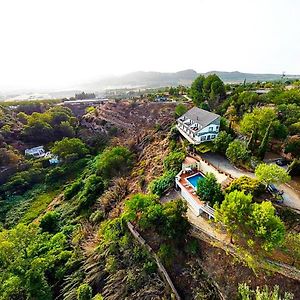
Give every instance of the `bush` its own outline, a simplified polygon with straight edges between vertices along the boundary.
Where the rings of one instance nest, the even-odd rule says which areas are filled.
[[[214,140],[213,142],[214,146],[213,150],[220,153],[225,154],[227,149],[229,145],[233,140],[233,138],[231,135],[224,131],[220,131],[218,135]]]
[[[168,171],[163,174],[163,175],[156,179],[155,179],[150,183],[148,188],[150,192],[159,196],[161,196],[170,188],[174,185],[175,178],[176,174],[176,172],[172,171]]]
[[[45,232],[54,233],[58,231],[59,227],[59,223],[60,217],[59,213],[58,213],[54,211],[50,211],[52,212],[47,212],[42,218],[40,224],[41,229]]]
[[[88,284],[84,283],[85,284],[81,284],[77,290],[77,300],[91,300],[92,298],[92,289]]]
[[[197,194],[201,199],[203,201],[208,202],[212,207],[215,203],[219,203],[222,202],[223,198],[223,194],[221,189],[221,185],[218,183],[216,178],[214,174],[210,173],[208,173],[204,178],[199,180],[197,184]]]
[[[57,182],[58,181],[63,177],[65,176],[65,170],[61,167],[56,167],[52,169],[50,169],[50,170],[47,174],[45,178],[45,180],[46,184],[50,185]]]
[[[67,200],[69,200],[75,196],[80,190],[83,186],[83,183],[81,178],[78,180],[77,180],[70,185],[70,186],[65,189],[64,194],[64,198]]]
[[[99,223],[105,219],[105,215],[103,211],[99,210],[98,210],[94,212],[90,215],[89,219],[90,221],[91,222],[95,224],[98,224]]]
[[[188,240],[186,247],[186,251],[188,254],[193,256],[199,253],[199,245],[197,240],[195,239],[191,239],[193,240]]]
[[[238,140],[234,140],[234,141],[230,143],[226,151],[226,157],[234,164],[241,164],[245,162],[249,159],[250,155],[250,151],[248,150],[246,145],[245,143]]]
[[[180,103],[176,106],[175,111],[176,118],[177,117],[179,117],[186,113],[188,109],[184,104]]]
[[[103,192],[104,190],[104,183],[101,177],[98,176],[94,174],[85,179],[84,188],[80,197],[80,209],[82,209],[90,207]]]
[[[242,191],[246,194],[247,194],[251,193],[253,196],[257,196],[261,195],[264,191],[264,187],[258,179],[251,178],[247,176],[242,176],[238,178],[234,180],[233,180],[229,187],[226,189],[226,193],[229,193],[234,191],[235,190]]]
[[[98,174],[102,174],[105,178],[109,179],[114,176],[119,175],[129,170],[132,166],[133,162],[133,158],[132,154],[127,148],[119,146],[110,149],[106,149],[100,156],[97,160],[96,164],[98,169]]]
[[[157,255],[158,253],[158,257],[162,260],[162,262],[168,266],[171,265],[171,264],[173,260],[175,255],[173,247],[167,244],[162,244],[159,249]]]
[[[33,167],[26,171],[22,171],[18,173],[9,179],[8,182],[0,187],[0,191],[5,192],[11,194],[16,194],[25,192],[27,189],[32,187],[32,185],[43,182],[44,178],[44,174],[43,169],[38,166],[33,166]]]
[[[51,148],[51,152],[54,154],[58,155],[58,157],[64,161],[73,161],[80,158],[84,157],[89,152],[86,146],[80,139],[76,138],[64,138],[63,140],[55,142],[53,147]]]
[[[175,151],[177,152],[172,152],[165,158],[163,162],[165,170],[168,171],[173,171],[177,173],[181,170],[182,164],[185,158],[185,153],[181,151]]]

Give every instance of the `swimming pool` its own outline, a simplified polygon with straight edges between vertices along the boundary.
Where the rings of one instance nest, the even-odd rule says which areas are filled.
[[[197,184],[198,180],[200,180],[204,178],[204,176],[200,173],[198,173],[190,177],[186,178],[189,183],[193,186],[196,191],[197,189]]]

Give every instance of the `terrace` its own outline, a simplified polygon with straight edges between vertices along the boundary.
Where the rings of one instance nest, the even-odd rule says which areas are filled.
[[[201,180],[201,178],[204,178],[206,173],[213,173],[221,184],[224,189],[231,180],[225,175],[221,173],[213,167],[209,165],[204,161],[196,159],[192,157],[186,157],[186,158],[182,165],[182,170],[177,175],[175,179],[177,187],[181,190],[181,194],[183,198],[187,201],[188,205],[196,216],[198,216],[204,212],[208,214],[209,219],[214,217],[214,209],[205,202],[200,199],[199,198],[196,193],[198,180]]]

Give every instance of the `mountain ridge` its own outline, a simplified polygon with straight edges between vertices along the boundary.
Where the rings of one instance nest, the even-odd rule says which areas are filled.
[[[207,76],[211,74],[216,74],[226,83],[240,83],[245,80],[248,82],[281,80],[283,74],[261,73],[263,74],[255,73],[247,73],[236,71],[218,71],[214,70],[209,72],[199,73],[192,69],[187,69],[176,72],[167,72],[145,71],[138,71],[119,76],[112,76],[83,85],[84,88],[92,89],[127,88],[151,88],[167,86],[186,85],[190,85],[195,78],[200,75]],[[293,79],[300,78],[300,75],[285,75],[285,77]]]

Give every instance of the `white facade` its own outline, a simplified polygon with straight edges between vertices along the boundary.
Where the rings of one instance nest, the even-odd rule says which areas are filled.
[[[190,143],[195,144],[199,144],[207,141],[211,141],[215,139],[219,133],[220,127],[220,116],[210,112],[197,108],[193,108],[181,117],[177,119],[177,127],[180,132]]]
[[[34,158],[39,158],[44,157],[46,153],[43,146],[40,146],[36,147],[28,149],[25,150],[25,155],[30,155],[36,157]]]

